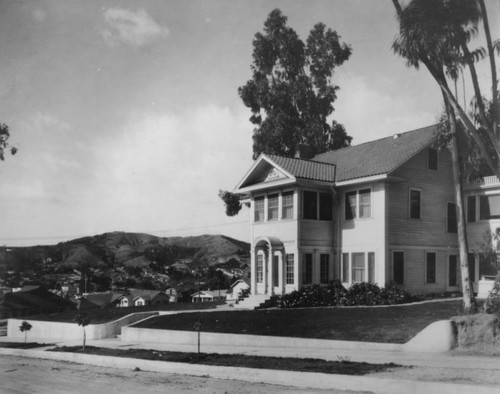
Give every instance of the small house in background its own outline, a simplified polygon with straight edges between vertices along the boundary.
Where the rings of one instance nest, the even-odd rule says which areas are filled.
[[[250,285],[245,280],[241,279],[239,279],[233,283],[227,293],[226,301],[229,302],[234,302],[238,300],[241,293],[245,291],[250,289]]]
[[[128,294],[124,294],[119,297],[116,301],[116,307],[130,307],[151,306],[149,305],[156,306],[167,305],[169,302],[169,296],[160,291],[154,290],[139,290],[131,289]]]
[[[191,295],[192,301],[193,303],[200,302],[205,302],[224,301],[227,299],[226,298],[228,290],[226,289],[222,289],[220,290],[212,290],[214,291],[209,290],[197,292]]]
[[[172,287],[168,287],[164,292],[169,298],[169,302],[172,303],[177,303],[179,298],[179,295],[176,289]]]
[[[122,296],[122,293],[107,291],[108,292],[85,293],[79,298],[80,308],[82,309],[99,307],[100,308],[114,307],[116,305],[116,301]]]

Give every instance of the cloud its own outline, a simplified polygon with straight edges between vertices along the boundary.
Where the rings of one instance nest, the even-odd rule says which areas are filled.
[[[155,112],[133,114],[123,126],[94,150],[92,171],[95,177],[82,198],[94,213],[95,218],[105,218],[110,223],[121,223],[116,228],[150,232],[158,230],[189,228],[202,228],[218,224],[241,222],[242,218],[227,218],[218,195],[218,189],[232,189],[251,165],[251,126],[247,120],[248,115],[243,109],[235,111],[212,105],[208,105],[179,114]]]
[[[345,125],[348,134],[353,137],[353,145],[385,137],[393,134],[412,130],[435,123],[441,104],[438,97],[427,94],[427,101],[418,95],[427,92],[417,92],[396,87],[393,94],[376,90],[372,81],[368,81],[363,77],[345,74],[343,79],[339,84],[342,88],[334,105],[336,110],[333,116],[339,122]]]
[[[148,14],[142,9],[135,12],[122,8],[108,8],[104,13],[104,19],[107,27],[102,33],[105,40],[108,44],[113,45],[120,43],[128,44],[134,47],[139,47],[148,45],[159,39],[167,38],[169,34],[168,28],[158,23]]]

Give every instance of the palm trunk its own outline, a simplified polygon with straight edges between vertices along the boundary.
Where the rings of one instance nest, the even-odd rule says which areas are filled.
[[[85,328],[83,328],[83,351],[85,351],[86,341],[86,335]]]

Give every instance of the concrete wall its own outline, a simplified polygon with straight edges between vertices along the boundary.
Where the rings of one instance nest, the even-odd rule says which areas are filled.
[[[58,339],[62,340],[73,339],[80,339],[82,336],[82,327],[74,323],[54,322],[25,319],[8,319],[7,336],[11,338],[24,338],[24,333],[19,330],[19,327],[24,320],[33,325],[27,335],[28,337],[50,339]],[[85,327],[87,340],[94,340],[112,337],[120,334],[122,327],[139,321],[152,316],[158,315],[158,312],[141,312],[128,315],[118,320],[103,324],[90,324]]]
[[[341,348],[360,349],[401,350],[403,345],[399,344],[372,343],[349,341],[342,341],[269,336],[246,335],[234,334],[224,334],[208,332],[201,332],[201,346],[206,345],[233,346],[278,347],[285,347],[296,346],[299,340],[301,347],[316,348],[329,348],[336,349]],[[183,345],[193,345],[193,351],[196,350],[198,333],[195,331],[183,331],[139,328],[131,327],[123,327],[121,333],[121,340],[126,342],[143,343],[155,343]]]

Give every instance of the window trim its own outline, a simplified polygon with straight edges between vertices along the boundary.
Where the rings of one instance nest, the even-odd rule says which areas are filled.
[[[266,210],[266,196],[264,195],[259,195],[254,197],[254,209],[253,218],[254,223],[262,223],[266,221],[266,214],[265,216]],[[263,205],[262,206],[262,218],[261,220],[257,220],[257,214],[256,216],[257,211],[257,207],[256,204],[257,200],[262,200]]]
[[[433,285],[437,284],[437,252],[435,251],[426,251],[425,254],[425,284],[429,284]],[[429,270],[428,263],[429,265],[429,260],[428,258],[430,254],[434,255],[434,264],[433,281],[429,281]]]
[[[295,283],[295,277],[294,273],[295,265],[295,254],[291,253],[289,254],[285,254],[285,284],[288,285],[294,285]],[[291,257],[291,260],[288,259]],[[291,262],[291,266],[290,268],[290,264]]]
[[[280,194],[278,191],[277,193],[273,193],[269,194],[266,196],[267,204],[267,221],[277,221],[279,220],[280,202]],[[276,205],[272,207],[270,206],[269,201],[270,203],[270,198],[276,198]],[[276,217],[275,218],[271,218],[271,208],[276,213]]]
[[[366,273],[367,267],[367,252],[352,252],[351,255],[351,264],[350,268],[351,276],[351,283],[359,283],[366,282],[366,277],[367,271]],[[354,278],[355,277],[354,272],[354,268],[353,264],[355,255],[361,255],[363,259],[362,276],[360,281],[355,281]],[[362,269],[358,267],[355,269],[359,270]]]
[[[406,260],[405,251],[403,250],[393,250],[392,253],[392,278],[395,283],[399,285],[404,285],[405,283],[405,264]],[[402,255],[402,281],[400,282],[396,281],[395,268],[395,254],[397,253],[401,253]]]
[[[438,171],[439,169],[439,153],[438,149],[432,147],[428,147],[427,152],[427,157],[426,168],[429,170],[434,171]],[[436,168],[431,168],[430,163],[430,152],[432,151],[436,152]]]
[[[447,218],[446,223],[446,232],[450,234],[457,234],[458,232],[458,216],[456,210],[457,210],[457,206],[456,203],[452,202],[447,202],[447,207],[446,214]],[[455,231],[450,231],[450,222],[449,209],[450,205],[453,205],[455,210]]]
[[[373,219],[373,187],[371,186],[369,187],[362,188],[351,190],[346,190],[344,193],[344,221],[355,220],[360,220]],[[361,210],[361,201],[360,196],[361,192],[365,192],[369,190],[368,196],[369,194],[369,208],[370,212],[368,216],[360,216]],[[347,203],[347,195],[355,195],[355,212],[352,217],[348,217],[347,212],[347,208],[348,204]]]
[[[280,219],[283,220],[293,220],[294,218],[295,197],[295,193],[294,190],[290,190],[292,191],[285,191],[281,192],[281,215]],[[289,205],[285,205],[284,202],[284,198],[285,194],[286,196],[290,195],[291,197],[291,204]],[[291,208],[291,217],[285,217],[285,208]]]
[[[468,195],[467,198],[467,223],[473,223],[477,221],[478,221],[477,209],[478,207],[478,200],[476,195]],[[473,209],[471,212],[471,206],[470,201],[472,200],[474,201],[473,205]]]
[[[377,278],[376,269],[376,251],[367,249],[369,250],[358,251],[342,252],[341,254],[340,275],[340,279],[342,283],[348,283],[348,284],[365,282],[376,283],[376,276]],[[360,281],[354,281],[353,268],[354,255],[363,255],[362,280]],[[371,254],[373,257],[373,277],[371,282],[370,280],[370,258]]]
[[[410,187],[408,191],[408,219],[411,220],[422,220],[422,189]],[[418,218],[414,217],[412,217],[412,192],[414,191],[419,193],[419,213]]]

